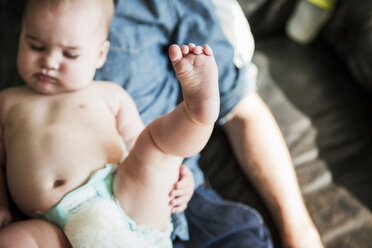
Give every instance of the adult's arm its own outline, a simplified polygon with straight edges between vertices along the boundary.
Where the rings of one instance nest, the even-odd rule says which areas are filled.
[[[285,246],[294,248],[307,247],[323,247],[318,233],[308,213],[302,198],[297,181],[289,153],[280,131],[270,111],[257,93],[253,92],[241,100],[231,112],[228,117],[226,122],[223,127],[227,134],[239,163],[245,174],[257,189],[269,208],[280,230]]]

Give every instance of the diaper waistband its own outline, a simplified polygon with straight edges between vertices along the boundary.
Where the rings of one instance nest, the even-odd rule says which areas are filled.
[[[115,173],[117,168],[117,164],[107,164],[104,168],[97,171],[92,174],[87,183],[72,191],[65,195],[59,203],[54,207],[44,214],[43,214],[42,218],[59,226],[63,229],[66,224],[68,214],[72,213],[80,208],[80,206],[94,198],[99,197],[108,199],[108,198],[112,199],[113,195],[112,182],[113,184],[113,177]]]

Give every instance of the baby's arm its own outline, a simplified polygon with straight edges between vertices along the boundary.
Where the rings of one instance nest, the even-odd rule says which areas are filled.
[[[6,188],[5,169],[5,152],[3,144],[3,129],[1,123],[0,126],[0,228],[4,227],[5,226],[11,222],[11,215],[9,207],[9,201],[7,192]]]
[[[117,129],[124,142],[126,148],[130,151],[134,145],[139,135],[145,127],[139,114],[136,106],[134,101],[128,93],[123,89],[120,86],[114,85],[113,93],[117,99],[114,98],[116,102],[114,105],[114,113],[116,117]],[[112,95],[109,96],[112,97]]]

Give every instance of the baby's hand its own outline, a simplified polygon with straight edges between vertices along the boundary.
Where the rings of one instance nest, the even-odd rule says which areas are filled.
[[[10,224],[12,218],[11,217],[11,213],[8,207],[6,207],[2,205],[0,205],[0,228],[4,227],[9,224]]]
[[[183,165],[181,165],[180,170],[180,176],[178,181],[174,186],[172,190],[169,195],[170,195],[171,199],[170,204],[172,207],[172,213],[179,213],[185,210],[189,201],[190,201],[194,191],[194,181],[192,173],[189,168]]]

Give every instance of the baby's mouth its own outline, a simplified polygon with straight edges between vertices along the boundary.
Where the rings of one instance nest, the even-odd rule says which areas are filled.
[[[44,73],[36,73],[35,75],[36,77],[40,82],[49,83],[55,82],[56,79],[55,78]]]

